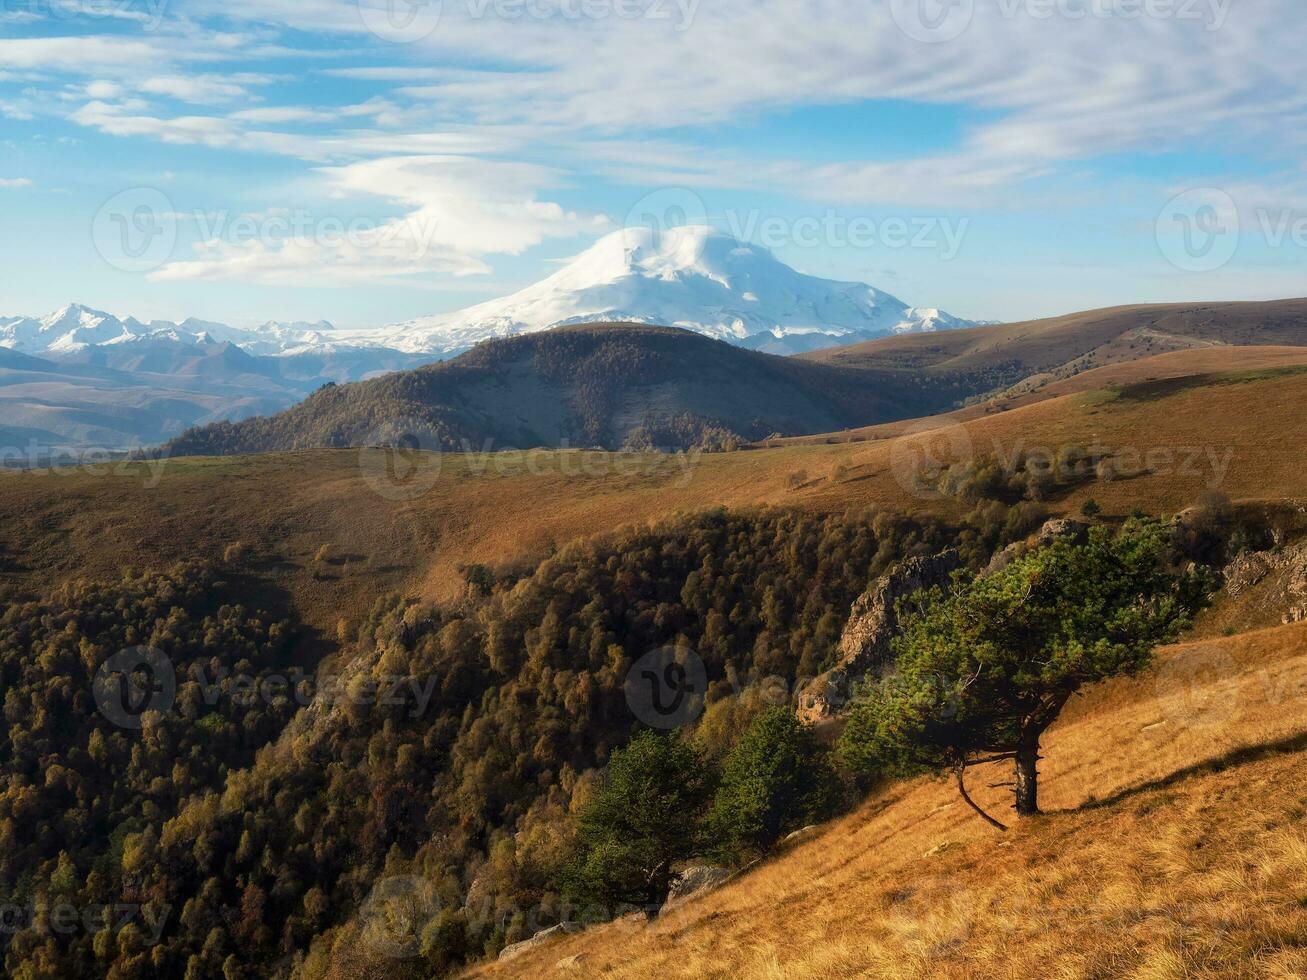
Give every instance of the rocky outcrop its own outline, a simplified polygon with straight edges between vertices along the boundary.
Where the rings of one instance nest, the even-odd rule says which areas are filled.
[[[1282,579],[1283,595],[1279,596],[1279,583],[1275,588],[1277,601],[1282,601],[1286,610],[1281,618],[1284,624],[1307,621],[1307,544],[1300,544],[1273,551],[1247,552],[1236,557],[1223,571],[1225,594],[1235,598],[1242,596],[1272,577]]]
[[[920,589],[946,585],[961,562],[958,551],[951,549],[939,554],[905,560],[856,600],[840,642],[840,658],[835,666],[806,685],[799,695],[796,716],[806,724],[818,724],[839,715],[862,682],[883,672],[889,661],[891,641],[899,628],[895,606],[899,599]],[[1061,539],[1081,540],[1087,535],[1090,524],[1075,519],[1059,518],[1048,521],[1028,539],[1010,545],[995,555],[981,574],[991,574],[1005,567],[1023,554]]]
[[[806,724],[823,721],[842,711],[857,684],[876,673],[888,662],[891,642],[898,625],[895,606],[898,600],[921,589],[945,585],[961,563],[958,551],[951,549],[939,554],[908,559],[883,576],[865,593],[856,600],[840,641],[840,658],[835,667],[810,682],[800,694],[797,715]]]
[[[733,872],[725,868],[710,866],[694,866],[684,870],[672,885],[668,895],[667,906],[672,906],[692,896],[718,887],[733,876]]]
[[[500,953],[498,959],[501,961],[510,960],[555,938],[560,938],[564,935],[579,932],[582,928],[579,924],[571,922],[564,922],[537,933],[529,939],[505,947]]]
[[[1047,546],[1058,540],[1067,539],[1078,541],[1086,537],[1090,525],[1084,522],[1067,518],[1055,518],[1045,522],[1035,534],[1026,540],[1012,543],[995,554],[982,572],[982,575],[992,574],[1004,568],[1017,558],[1033,550]]]

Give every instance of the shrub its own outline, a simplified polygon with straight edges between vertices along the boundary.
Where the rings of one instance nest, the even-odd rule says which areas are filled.
[[[721,781],[708,821],[709,827],[721,849],[728,851],[769,849],[783,834],[830,815],[837,806],[839,794],[835,777],[807,728],[798,722],[788,707],[774,707],[759,716],[724,761]]]
[[[701,823],[713,786],[711,769],[695,747],[674,734],[660,735],[647,731],[633,738],[626,748],[614,752],[599,788],[577,816],[582,853],[569,875],[571,890],[581,897],[609,904],[640,906],[651,911],[665,903],[678,863],[702,854],[706,846]]]

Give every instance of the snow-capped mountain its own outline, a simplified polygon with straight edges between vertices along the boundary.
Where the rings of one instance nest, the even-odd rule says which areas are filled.
[[[973,324],[935,309],[913,307],[871,285],[822,279],[800,273],[777,259],[767,250],[706,227],[685,227],[658,234],[643,229],[607,235],[545,279],[510,296],[457,311],[376,328],[341,330],[328,323],[270,321],[254,329],[196,319],[140,321],[73,303],[47,316],[0,316],[0,444],[36,441],[55,446],[126,446],[163,440],[196,423],[274,412],[295,403],[327,381],[355,381],[457,355],[484,340],[585,322],[626,321],[678,326],[737,345],[778,354],[790,354],[898,333],[944,330]]]
[[[975,325],[937,309],[910,307],[896,297],[863,283],[833,281],[805,275],[776,259],[770,251],[708,227],[694,226],[656,233],[650,229],[627,229],[607,235],[549,277],[514,294],[446,314],[415,319],[379,329],[350,333],[354,340],[403,350],[450,356],[484,340],[581,322],[632,321],[683,327],[734,344],[786,355],[898,333],[933,331]]]
[[[0,317],[0,346],[30,354],[55,356],[72,354],[93,346],[133,344],[145,342],[169,342],[192,345],[232,343],[253,354],[277,356],[335,344],[329,339],[335,328],[325,322],[315,324],[270,322],[259,329],[250,330],[191,318],[178,323],[158,320],[143,322],[133,317],[122,318],[74,302],[43,317]]]

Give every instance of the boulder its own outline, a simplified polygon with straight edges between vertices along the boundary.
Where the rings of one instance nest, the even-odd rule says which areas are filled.
[[[579,932],[581,928],[580,924],[569,922],[564,922],[536,933],[532,938],[504,947],[497,958],[501,961],[510,960],[532,949],[564,935]]]
[[[1035,549],[1047,546],[1058,540],[1067,539],[1078,541],[1086,537],[1090,525],[1082,521],[1069,518],[1054,518],[1045,522],[1037,532],[1025,540],[1012,543],[994,555],[981,574],[986,575],[1000,571],[1017,558]]]
[[[786,835],[781,841],[782,845],[789,845],[798,843],[815,835],[820,829],[818,825],[808,825]]]
[[[683,901],[691,896],[710,890],[719,886],[731,877],[733,873],[728,869],[712,866],[694,866],[684,870],[673,884],[669,892],[667,906]]]
[[[809,683],[800,694],[797,715],[805,724],[814,724],[832,717],[842,711],[857,684],[886,665],[890,652],[890,642],[898,627],[895,605],[899,599],[920,589],[948,584],[952,574],[961,564],[960,556],[954,548],[938,554],[907,559],[877,580],[873,586],[855,601],[840,641],[840,657],[835,666]]]
[[[1223,569],[1224,591],[1228,596],[1237,598],[1275,575],[1275,595],[1271,601],[1282,601],[1287,608],[1281,621],[1286,624],[1304,621],[1307,617],[1307,605],[1300,601],[1307,597],[1307,543],[1270,551],[1246,552],[1236,557]]]

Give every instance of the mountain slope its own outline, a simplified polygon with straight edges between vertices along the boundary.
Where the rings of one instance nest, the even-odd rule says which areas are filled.
[[[171,454],[222,454],[317,447],[372,445],[408,433],[429,448],[587,446],[676,449],[784,433],[828,431],[877,420],[899,418],[926,410],[937,396],[910,377],[808,363],[745,350],[678,328],[607,324],[576,326],[485,343],[456,359],[352,385],[326,388],[282,415],[187,433],[164,448]]]
[[[952,784],[924,779],[887,787],[848,816],[723,887],[646,924],[622,920],[544,945],[510,961],[470,971],[475,977],[731,977],[740,980],[833,977],[914,978],[1050,977],[1232,978],[1292,980],[1307,975],[1307,835],[1301,823],[1307,800],[1300,775],[1307,760],[1307,727],[1300,713],[1285,712],[1282,693],[1307,685],[1307,629],[1299,625],[1159,650],[1158,670],[1134,680],[1109,681],[1050,731],[1041,785],[1052,813],[1019,824],[1001,840],[959,802]],[[979,802],[998,811],[1005,790],[983,788],[997,769],[974,776]]]
[[[721,340],[772,353],[788,354],[897,333],[946,330],[973,324],[935,309],[916,309],[867,284],[831,281],[802,274],[776,259],[768,250],[706,227],[677,227],[658,234],[649,229],[628,229],[609,234],[551,276],[512,295],[447,314],[421,318],[358,334],[358,339],[404,350],[447,354],[462,351],[483,340],[539,331],[563,324],[618,321],[677,326]]]
[[[1130,306],[1095,310],[1041,320],[982,326],[967,331],[924,336],[893,337],[802,355],[813,362],[886,370],[900,370],[967,378],[967,386],[978,392],[995,391],[1040,374],[1044,382],[1068,377],[1085,370],[1172,351],[1225,346],[1307,346],[1307,298],[1281,301]]]

